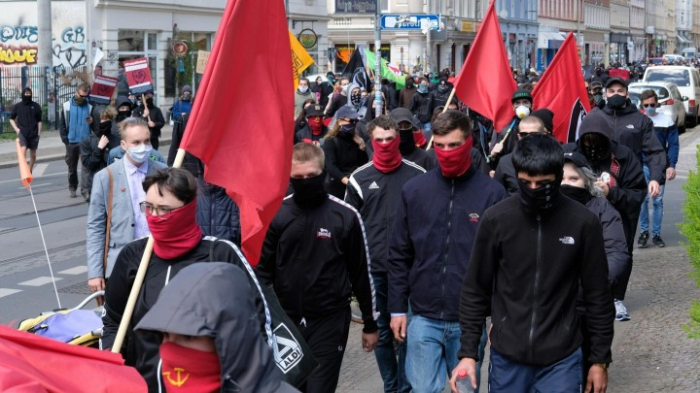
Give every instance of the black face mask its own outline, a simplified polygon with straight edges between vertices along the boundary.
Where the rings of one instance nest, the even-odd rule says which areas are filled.
[[[441,85],[439,86],[438,87],[438,91],[441,93],[443,93],[447,91],[448,89],[449,88],[445,85]]]
[[[610,158],[610,150],[609,141],[605,140],[602,135],[596,135],[596,138],[587,140],[588,145],[583,141],[579,140],[579,145],[582,151],[582,152],[589,162],[594,163],[598,163]]]
[[[314,207],[320,205],[327,197],[327,193],[325,187],[326,172],[324,170],[320,175],[304,179],[289,179],[294,190],[293,198],[296,204],[302,207]]]
[[[146,104],[149,106],[153,106],[153,98],[147,98],[146,100]]]
[[[601,93],[595,93],[597,94],[593,94],[595,104],[597,105],[602,99],[603,101],[603,94]]]
[[[566,184],[565,185],[561,185],[560,189],[560,193],[584,205],[586,205],[594,196],[585,188],[577,187]]]
[[[105,122],[101,122],[99,126],[99,128],[98,137],[105,136],[109,137],[111,135],[112,121],[107,121]]]
[[[116,118],[116,122],[118,123],[124,120],[130,116],[130,111],[125,111],[123,112],[118,112],[118,114]]]
[[[535,189],[532,189],[526,185],[518,181],[520,199],[527,210],[537,213],[549,210],[553,207],[558,200],[560,195],[559,191],[561,184],[561,179],[562,175],[560,174],[557,179],[542,185]]]
[[[353,135],[354,135],[357,123],[348,123],[350,124],[341,125],[339,129],[340,133],[340,134]]]
[[[28,96],[24,95],[26,96],[22,96],[22,102],[27,105],[31,103],[32,101],[32,95]]]
[[[409,154],[413,152],[416,148],[415,142],[413,136],[413,129],[410,130],[402,130],[398,133],[400,133],[400,142],[399,147],[400,153],[404,156]]]
[[[359,106],[361,103],[361,98],[362,100],[361,93],[352,93],[350,97],[351,104],[354,106]]]
[[[627,98],[622,95],[616,94],[612,96],[607,98],[607,106],[611,108],[612,109],[620,109],[624,107],[627,101]]]

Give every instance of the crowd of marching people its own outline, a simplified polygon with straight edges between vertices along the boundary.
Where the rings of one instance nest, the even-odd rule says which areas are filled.
[[[640,109],[629,101],[628,81],[597,68],[587,85],[592,110],[582,120],[575,139],[559,142],[554,136],[554,119],[565,114],[534,105],[532,89],[538,82],[537,73],[512,73],[518,87],[511,97],[512,111],[499,125],[467,107],[451,94],[454,80],[449,71],[407,78],[404,88],[382,79],[380,109],[372,85],[331,73],[312,82],[302,77],[295,92],[293,150],[288,194],[266,233],[259,264],[251,266],[242,253],[239,208],[224,189],[204,180],[205,167],[197,157],[187,154],[180,169],[171,167],[186,130],[193,97],[188,85],[172,108],[175,127],[167,160],[158,150],[160,131],[166,120],[153,101],[153,93],[119,95],[113,105],[91,105],[89,85],[80,85],[61,111],[61,137],[66,147],[70,197],[80,192],[89,204],[87,223],[88,285],[92,291],[105,290],[101,349],[112,349],[149,235],[154,249],[121,352],[127,364],[136,368],[152,391],[332,392],[336,389],[351,325],[351,297],[359,303],[363,350],[374,353],[385,392],[441,393],[448,378],[453,391],[479,387],[484,352],[490,350],[489,384],[491,391],[606,391],[614,322],[632,319],[624,303],[633,264],[635,233],[640,229],[639,247],[646,247],[651,226],[654,246],[665,246],[660,236],[665,181],[674,180],[679,151],[678,129],[658,108],[658,95],[652,90],[642,92]],[[38,118],[28,90],[15,118],[23,127]],[[299,352],[313,365],[293,379],[286,373],[300,362]],[[279,325],[290,333],[286,350],[280,350]],[[38,130],[23,136],[30,150]],[[281,314],[289,326],[277,324]],[[179,377],[187,369],[187,382]]]

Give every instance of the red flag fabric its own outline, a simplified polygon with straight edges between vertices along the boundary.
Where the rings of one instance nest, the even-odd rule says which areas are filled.
[[[591,110],[577,48],[576,40],[573,33],[569,33],[556,55],[532,92],[533,98],[533,108],[538,109],[546,108],[554,112],[553,125],[553,134],[555,138],[564,143],[572,142],[576,140],[578,125],[587,112]]]
[[[136,369],[124,365],[121,355],[86,347],[74,346],[0,325],[0,391],[29,393],[40,392],[73,392],[77,393],[110,392],[147,392],[147,385]]]
[[[495,129],[499,131],[506,127],[512,121],[514,114],[511,99],[517,85],[513,77],[505,48],[495,7],[495,1],[492,0],[459,75],[455,83],[456,95],[463,103],[483,116],[493,121]]]
[[[289,182],[293,136],[294,93],[289,33],[283,1],[275,0],[228,0],[187,127],[180,147],[200,159],[205,165],[205,180],[224,188],[237,204],[241,213],[242,248],[250,265],[257,265],[268,226],[280,206]],[[260,17],[262,9],[265,15],[263,29]]]

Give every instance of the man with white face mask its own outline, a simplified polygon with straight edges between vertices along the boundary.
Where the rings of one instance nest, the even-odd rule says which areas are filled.
[[[298,87],[295,93],[295,100],[294,111],[295,109],[294,117],[297,118],[299,114],[302,110],[305,102],[310,99],[314,99],[314,105],[316,102],[316,95],[310,91],[309,86],[309,80],[306,78],[300,78]]]
[[[518,134],[520,121],[524,118],[530,115],[533,99],[530,90],[524,89],[519,89],[514,92],[511,100],[514,112],[514,116],[506,128],[497,133],[494,133],[491,144],[492,146],[490,153],[491,157],[490,164],[494,171],[498,164],[499,158],[513,152],[518,139],[514,137]]]
[[[87,251],[88,285],[93,292],[105,289],[105,281],[109,276],[119,253],[124,246],[132,241],[149,235],[148,225],[144,215],[140,213],[139,203],[145,200],[145,194],[141,185],[146,176],[164,168],[164,164],[149,159],[152,150],[148,125],[145,121],[139,118],[130,117],[118,124],[121,137],[121,146],[125,152],[125,158],[115,162],[99,172],[94,176],[87,220]]]

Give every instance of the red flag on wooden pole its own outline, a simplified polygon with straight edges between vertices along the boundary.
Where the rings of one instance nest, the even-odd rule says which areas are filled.
[[[227,4],[190,118],[180,147],[200,159],[206,165],[205,180],[224,188],[237,204],[241,213],[242,248],[248,261],[253,267],[257,264],[268,226],[280,206],[289,181],[293,140],[293,122],[294,92],[289,34],[283,1],[275,0],[230,0]],[[265,10],[264,28],[261,24],[260,10]]]
[[[559,50],[533,91],[533,105],[535,109],[547,108],[554,113],[553,126],[553,134],[556,139],[564,143],[572,142],[576,140],[578,125],[587,112],[591,110],[576,43],[573,33],[569,33]]]
[[[457,97],[469,107],[483,116],[493,121],[495,130],[502,130],[513,118],[514,114],[511,102],[512,96],[517,86],[512,74],[495,8],[495,1],[492,0],[459,75],[454,85]]]
[[[77,393],[100,392],[147,392],[147,385],[135,368],[125,366],[121,355],[86,347],[70,345],[28,333],[17,331],[8,327],[0,326],[0,391],[7,392],[73,392]]]

